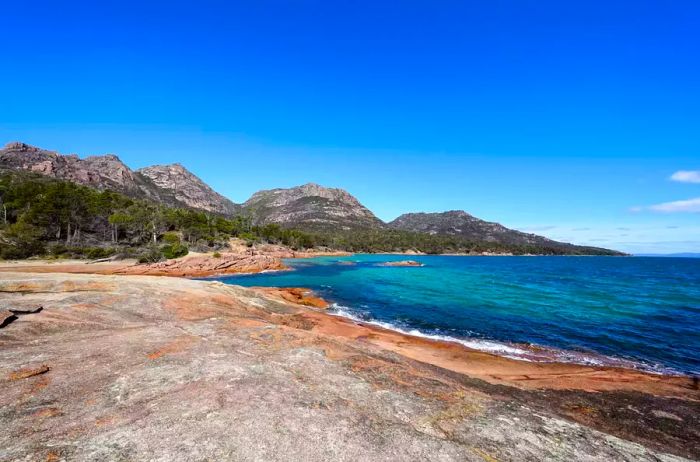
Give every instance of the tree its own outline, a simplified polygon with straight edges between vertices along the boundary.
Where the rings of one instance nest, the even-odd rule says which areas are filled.
[[[117,243],[119,242],[119,231],[120,227],[124,228],[132,224],[134,220],[132,216],[124,212],[115,212],[108,217],[108,221],[112,228],[112,234],[111,238],[112,242]]]

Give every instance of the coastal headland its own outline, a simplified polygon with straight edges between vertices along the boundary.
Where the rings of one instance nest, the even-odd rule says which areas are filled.
[[[5,431],[0,434],[1,460],[180,460],[185,459],[350,460],[408,460],[440,458],[446,460],[678,460],[700,458],[700,390],[691,377],[656,375],[628,369],[519,361],[469,349],[461,345],[415,337],[327,314],[325,302],[304,289],[243,288],[210,281],[151,275],[190,276],[285,269],[279,254],[245,254],[195,255],[162,264],[139,265],[134,262],[8,262],[0,265],[0,310],[15,317],[0,329],[0,421]]]

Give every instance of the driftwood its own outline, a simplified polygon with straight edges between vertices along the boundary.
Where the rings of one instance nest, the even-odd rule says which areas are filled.
[[[86,262],[86,264],[92,264],[104,262],[108,262],[116,260],[116,259],[113,255],[112,257],[108,257],[99,259],[93,260]]]

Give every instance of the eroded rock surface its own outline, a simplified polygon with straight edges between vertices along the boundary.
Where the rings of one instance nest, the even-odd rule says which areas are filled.
[[[352,324],[342,319],[341,329],[327,332],[318,326],[331,316],[257,291],[211,282],[159,277],[2,273],[0,280],[0,309],[45,306],[42,312],[22,317],[0,332],[0,460],[140,461],[153,460],[301,460],[308,461],[445,460],[474,461],[599,460],[672,461],[698,457],[698,402],[677,398],[659,398],[644,394],[525,389],[491,384],[404,357],[373,344],[370,330],[356,337],[343,335],[343,329],[352,330]]]
[[[247,273],[254,273],[287,269],[279,258],[266,255],[251,255],[227,253],[223,253],[215,257],[211,254],[193,255],[150,264],[139,264],[128,266],[115,270],[113,274],[131,274],[173,276],[198,277],[226,274]]]

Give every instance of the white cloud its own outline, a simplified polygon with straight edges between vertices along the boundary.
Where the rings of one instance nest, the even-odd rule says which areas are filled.
[[[700,213],[700,197],[692,199],[675,201],[648,206],[648,209],[652,211],[666,213],[676,213],[680,212],[693,213]]]
[[[686,171],[682,170],[676,172],[672,174],[670,178],[672,181],[688,183],[700,183],[700,171],[696,170],[697,171]]]

